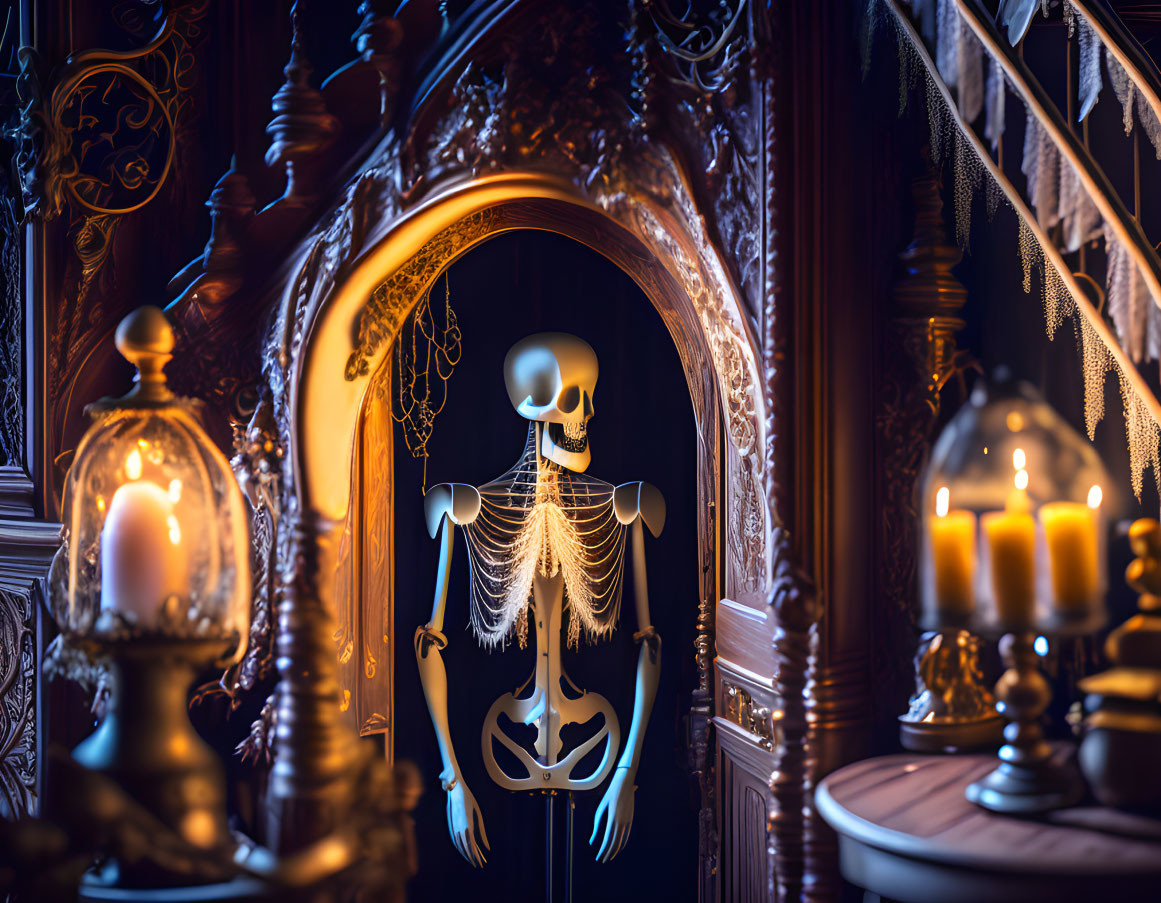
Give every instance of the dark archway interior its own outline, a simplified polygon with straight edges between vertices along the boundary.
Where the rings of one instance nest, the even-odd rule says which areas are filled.
[[[450,297],[463,333],[463,358],[450,380],[447,405],[436,421],[427,464],[427,483],[464,482],[479,485],[505,471],[522,452],[528,424],[512,410],[503,385],[502,362],[510,345],[533,331],[560,330],[580,335],[594,347],[601,365],[590,437],[593,456],[589,472],[614,484],[643,478],[659,487],[668,501],[668,521],[660,539],[646,539],[652,618],[664,641],[661,682],[642,757],[632,834],[626,849],[609,865],[596,864],[587,842],[603,787],[575,797],[574,900],[631,901],[645,894],[669,901],[696,898],[697,830],[695,799],[688,775],[685,718],[696,679],[693,642],[697,603],[696,421],[676,348],[653,304],[621,269],[591,249],[552,232],[524,230],[501,235],[474,250],[450,267]],[[422,527],[422,461],[409,457],[399,426],[395,442],[396,487],[395,610],[396,652],[395,755],[418,763],[426,791],[416,814],[419,872],[410,885],[409,900],[432,901],[461,898],[535,900],[543,897],[545,869],[545,799],[541,794],[511,793],[494,785],[481,763],[480,728],[491,702],[523,683],[533,668],[531,649],[485,653],[467,629],[467,563],[462,540],[457,544],[445,624],[453,741],[466,781],[480,804],[492,849],[486,868],[476,872],[455,853],[448,837],[438,751],[422,695],[412,645],[414,629],[429,619],[438,549]],[[604,694],[616,709],[624,737],[630,726],[637,652],[631,586],[625,586],[621,624],[611,642],[564,653],[564,667],[581,687]],[[557,802],[555,868],[565,869],[565,805]],[[445,282],[438,280],[432,304],[442,303]]]

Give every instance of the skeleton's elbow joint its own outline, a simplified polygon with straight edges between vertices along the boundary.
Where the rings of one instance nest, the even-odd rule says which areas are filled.
[[[438,651],[446,647],[447,640],[445,635],[427,623],[417,629],[414,640],[417,657],[422,660],[426,658],[432,646]]]
[[[661,637],[652,624],[633,634],[634,641],[639,644],[644,643],[649,650],[651,658],[655,662],[658,658],[660,653],[661,643]]]

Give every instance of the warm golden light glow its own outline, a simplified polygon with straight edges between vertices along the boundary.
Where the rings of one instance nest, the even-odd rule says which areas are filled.
[[[135,480],[140,479],[142,472],[142,459],[138,449],[133,449],[126,458],[125,471],[129,480]]]
[[[1020,470],[1015,474],[1014,483],[1016,490],[1027,490],[1029,483],[1029,473],[1025,470]]]
[[[180,526],[175,516],[171,514],[167,518],[166,522],[168,527],[168,534],[171,544],[175,546],[180,545],[181,541],[181,533]]]
[[[1094,484],[1089,490],[1087,498],[1087,504],[1090,509],[1096,509],[1100,507],[1103,499],[1103,492],[1099,485]]]
[[[1016,448],[1013,453],[1013,468],[1018,471],[1026,469],[1026,452],[1021,448]]]
[[[936,513],[938,517],[946,517],[950,509],[950,491],[948,487],[944,486],[937,491],[936,500]]]
[[[1006,417],[1006,424],[1009,430],[1013,432],[1018,432],[1024,428],[1024,418],[1020,412],[1013,410],[1008,413]]]
[[[175,504],[180,501],[182,488],[181,480],[175,478],[169,483],[168,492],[168,497],[171,503]]]
[[[104,513],[106,508],[105,498],[101,495],[97,495],[96,500],[96,506],[99,512]]]

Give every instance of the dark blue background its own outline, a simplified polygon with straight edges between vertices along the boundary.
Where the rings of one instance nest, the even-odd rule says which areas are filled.
[[[668,500],[668,521],[660,539],[645,536],[652,619],[663,639],[662,676],[638,775],[634,824],[628,845],[610,865],[595,864],[587,842],[603,787],[577,796],[574,901],[638,901],[644,897],[680,901],[696,899],[697,827],[686,763],[685,716],[696,680],[693,640],[698,601],[696,519],[696,433],[693,410],[675,346],[652,304],[620,268],[579,243],[552,233],[527,230],[503,235],[470,252],[450,268],[450,297],[463,332],[463,358],[449,382],[449,396],[430,441],[427,482],[483,483],[510,468],[523,450],[528,425],[509,405],[501,367],[509,346],[529,333],[550,330],[571,332],[591,343],[601,368],[589,432],[592,454],[590,473],[613,484],[642,479],[657,485]],[[456,853],[448,837],[438,751],[422,695],[412,645],[414,630],[430,617],[438,548],[424,531],[421,496],[422,462],[409,457],[398,426],[395,447],[396,481],[396,758],[416,761],[425,780],[425,794],[416,813],[419,869],[409,888],[409,901],[464,899],[530,901],[544,900],[544,799],[540,794],[510,793],[494,785],[482,765],[479,729],[492,702],[524,681],[533,668],[531,651],[483,652],[467,628],[467,559],[462,537],[458,535],[445,626],[453,740],[466,781],[480,804],[492,849],[486,868],[476,872]],[[616,708],[624,737],[630,726],[637,654],[632,584],[627,578],[620,625],[611,642],[565,652],[564,666],[578,686],[604,694]],[[564,806],[558,802],[557,863],[564,868]],[[442,277],[433,293],[433,306],[443,303]]]

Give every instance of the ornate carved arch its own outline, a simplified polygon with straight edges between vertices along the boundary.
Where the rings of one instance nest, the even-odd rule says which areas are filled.
[[[404,134],[389,133],[350,180],[338,203],[291,253],[263,349],[263,400],[254,425],[272,424],[284,457],[277,542],[284,586],[277,605],[280,682],[275,709],[278,739],[270,792],[272,837],[320,836],[340,806],[346,763],[339,706],[365,670],[354,650],[342,665],[333,643],[344,535],[352,509],[358,430],[368,393],[406,315],[443,268],[481,241],[512,228],[542,228],[561,232],[606,254],[638,281],[678,342],[700,427],[705,568],[697,654],[701,677],[691,719],[695,771],[702,772],[703,897],[713,900],[715,837],[709,723],[715,713],[738,725],[759,754],[749,764],[765,803],[764,818],[744,830],[764,832],[769,855],[757,881],[763,900],[799,894],[808,844],[806,792],[812,780],[808,751],[807,690],[812,657],[812,595],[797,566],[779,505],[785,504],[789,476],[785,352],[789,326],[777,304],[772,197],[757,191],[745,159],[756,149],[751,113],[771,103],[768,94],[746,96],[746,107],[705,114],[717,154],[703,165],[720,182],[717,191],[695,186],[673,144],[647,138],[649,86],[632,81],[651,68],[643,55],[626,58],[627,73],[604,71],[602,80],[558,55],[560,27],[507,47],[502,65],[479,46],[435,78]],[[761,665],[754,697],[764,703],[731,712],[725,692],[740,690],[711,668],[718,614],[725,607],[731,634],[720,639]],[[372,733],[390,722],[380,710],[359,711],[357,691],[352,693],[359,726]]]

